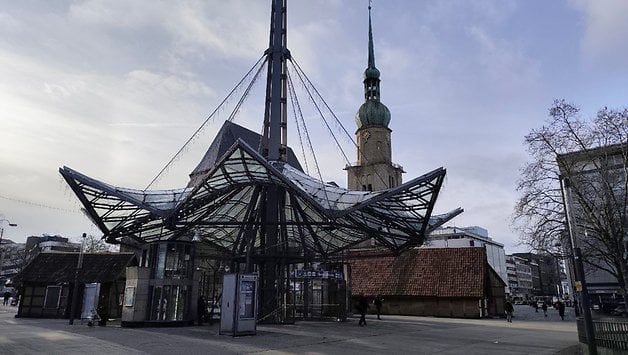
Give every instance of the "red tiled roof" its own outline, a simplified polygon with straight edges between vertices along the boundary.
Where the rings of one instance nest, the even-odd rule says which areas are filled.
[[[398,256],[383,256],[352,258],[349,262],[351,266],[351,286],[353,294],[408,296],[437,297],[482,297],[484,293],[484,284],[486,279],[486,274],[489,269],[484,248],[436,248],[412,249]]]

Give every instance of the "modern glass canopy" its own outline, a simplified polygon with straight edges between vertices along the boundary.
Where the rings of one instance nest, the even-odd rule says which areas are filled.
[[[259,135],[227,121],[198,166],[192,173],[187,187],[173,190],[137,190],[112,186],[89,177],[67,167],[59,168],[60,172],[80,200],[89,216],[109,242],[140,245],[151,242],[169,240],[183,240],[193,235],[198,236],[224,257],[234,260],[246,258],[247,266],[258,262],[262,269],[273,270],[276,266],[273,260],[291,261],[324,259],[371,238],[396,253],[421,244],[428,233],[462,212],[460,208],[443,215],[433,216],[432,212],[446,173],[445,168],[439,168],[396,187],[377,192],[351,191],[306,175],[287,143],[287,93],[293,92],[287,65],[293,59],[287,47],[287,0],[272,0],[269,48],[264,52],[267,74],[263,134]],[[267,288],[273,287],[274,279],[270,278]]]
[[[59,168],[60,172],[81,202],[87,214],[103,233],[107,241],[142,248],[149,242],[197,239],[212,247],[202,248],[217,253],[206,257],[226,259],[241,271],[259,273],[260,320],[283,322],[290,318],[283,310],[289,297],[288,281],[292,264],[336,259],[346,249],[371,239],[395,253],[422,244],[427,234],[462,212],[459,208],[442,215],[433,215],[433,209],[446,173],[445,168],[439,168],[396,187],[374,192],[348,190],[305,174],[287,142],[287,118],[290,101],[293,114],[304,121],[287,63],[291,62],[310,99],[317,105],[310,89],[311,83],[293,60],[287,45],[287,0],[272,0],[269,46],[260,61],[244,76],[253,78],[244,91],[246,96],[262,69],[254,70],[259,62],[267,65],[266,95],[264,103],[263,131],[260,135],[230,122],[245,97],[243,96],[197,167],[192,173],[186,187],[172,190],[137,190],[113,186],[89,177],[67,167]]]
[[[392,189],[377,192],[353,191],[320,181],[281,161],[268,161],[242,140],[237,140],[211,170],[194,179],[194,183],[185,188],[172,190],[137,190],[112,186],[89,177],[67,167],[60,168],[60,172],[81,201],[90,217],[99,227],[109,242],[119,243],[129,239],[141,244],[155,241],[184,239],[195,233],[199,233],[203,241],[214,246],[226,256],[233,258],[243,257],[249,250],[255,255],[270,257],[263,249],[267,247],[257,235],[268,226],[264,218],[264,203],[269,186],[281,186],[282,201],[275,224],[283,226],[277,230],[284,235],[277,239],[283,243],[273,252],[280,252],[282,256],[297,259],[325,258],[372,237],[382,245],[396,252],[422,243],[426,234],[462,212],[460,208],[443,215],[432,216],[433,208],[445,175],[445,169],[439,168]]]

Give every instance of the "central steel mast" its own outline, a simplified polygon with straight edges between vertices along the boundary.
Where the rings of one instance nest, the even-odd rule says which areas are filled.
[[[287,87],[287,61],[290,57],[290,53],[287,47],[287,0],[273,0],[272,5],[269,47],[265,53],[268,66],[264,122],[264,129],[262,141],[262,154],[270,161],[286,161],[287,141],[287,101],[286,97]]]
[[[260,246],[258,254],[258,262],[260,278],[260,302],[261,320],[270,323],[284,322],[285,318],[280,311],[285,292],[289,266],[286,262],[287,235],[285,225],[279,222],[285,220],[285,191],[281,186],[271,185],[262,190],[262,214],[264,221],[260,227]],[[285,163],[287,159],[287,61],[290,56],[287,46],[287,0],[272,0],[269,48],[265,52],[268,68],[264,120],[264,128],[261,146],[261,154],[270,162],[278,162]]]

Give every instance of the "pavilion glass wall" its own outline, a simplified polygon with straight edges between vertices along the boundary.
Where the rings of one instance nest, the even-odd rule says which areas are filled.
[[[154,242],[145,254],[144,265],[151,267],[151,278],[149,282],[149,299],[146,317],[148,321],[187,321],[195,319],[191,311],[191,303],[194,269],[194,245],[189,242]]]

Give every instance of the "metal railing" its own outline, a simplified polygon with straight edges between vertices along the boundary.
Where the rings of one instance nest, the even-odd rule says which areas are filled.
[[[593,320],[595,339],[597,347],[601,347],[618,350],[628,350],[628,319],[614,318],[605,318],[601,319],[595,319]],[[584,323],[582,318],[578,318],[577,324],[578,328],[579,341],[586,344],[587,342],[586,336],[584,332]]]
[[[613,349],[628,350],[628,319],[605,318],[600,320],[593,320],[596,342],[597,346]]]

